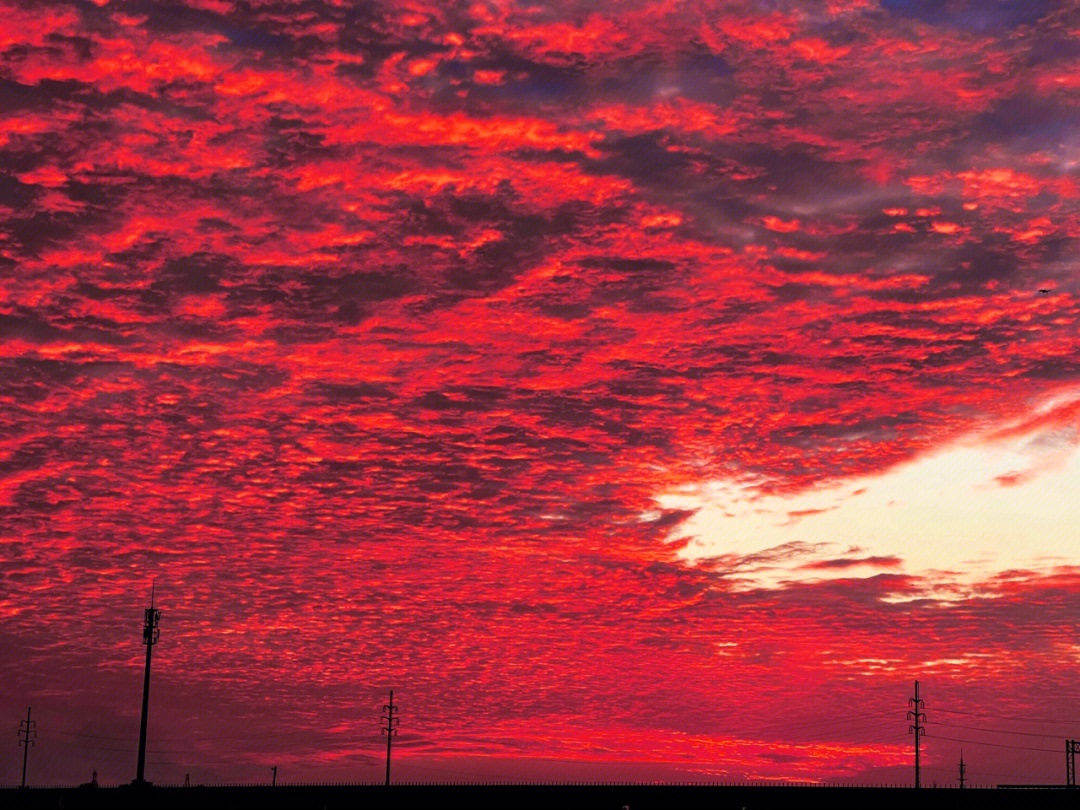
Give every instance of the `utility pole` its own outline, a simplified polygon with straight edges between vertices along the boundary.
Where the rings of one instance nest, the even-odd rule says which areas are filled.
[[[31,721],[31,707],[28,707],[26,720],[20,722],[20,727],[18,733],[20,745],[24,746],[24,754],[22,768],[22,777],[20,787],[25,789],[26,785],[26,774],[28,749],[35,744],[34,741],[37,735],[36,728],[36,721]]]
[[[909,726],[909,733],[914,733],[914,742],[915,788],[920,788],[920,737],[925,735],[925,728],[922,724],[927,717],[923,711],[924,703],[919,697],[919,684],[917,679],[914,683],[914,697],[909,699],[909,705],[912,709],[907,712],[907,719],[914,721],[913,725]]]
[[[159,639],[159,624],[161,611],[154,608],[154,599],[156,581],[152,586],[151,606],[145,610],[143,637],[143,642],[146,647],[146,653],[138,754],[137,769],[137,776],[133,783],[137,786],[149,786],[144,777],[146,740],[152,649]]]
[[[959,764],[959,785],[960,789],[963,789],[965,785],[965,765],[962,754],[962,748],[961,752]]]
[[[276,766],[271,766],[272,774],[272,786],[276,786],[276,778],[277,774],[278,766],[274,765]]]
[[[386,725],[381,727],[382,733],[387,734],[386,786],[390,786],[390,773],[391,741],[393,737],[397,735],[397,730],[399,722],[399,718],[397,717],[398,709],[393,702],[393,690],[390,690],[390,696],[389,703],[383,706],[383,711],[386,713],[381,716],[382,720],[386,721]]]
[[[1075,755],[1080,749],[1080,741],[1074,740],[1066,740],[1066,764],[1067,768],[1066,783],[1067,787],[1076,787],[1075,770]]]

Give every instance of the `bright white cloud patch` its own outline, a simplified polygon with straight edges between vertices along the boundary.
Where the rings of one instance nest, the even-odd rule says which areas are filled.
[[[761,495],[757,481],[723,479],[662,495],[657,500],[661,508],[696,509],[697,514],[683,525],[679,537],[691,539],[679,554],[688,561],[717,560],[744,587],[781,587],[787,581],[872,575],[885,571],[926,575],[938,584],[937,597],[970,592],[970,586],[994,574],[1011,569],[1043,571],[1080,562],[1077,533],[1080,522],[1080,443],[1076,424],[1040,416],[1075,410],[1077,392],[1046,403],[1035,411],[1027,429],[1022,425],[1000,426],[881,473],[791,495]]]

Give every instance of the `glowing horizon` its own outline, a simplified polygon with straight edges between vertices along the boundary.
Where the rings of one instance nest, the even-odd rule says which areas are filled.
[[[768,481],[715,481],[658,497],[660,507],[695,512],[681,527],[684,536],[672,538],[682,546],[679,556],[690,562],[705,561],[722,571],[725,555],[736,564],[724,574],[753,587],[780,587],[794,579],[847,577],[853,572],[903,572],[926,578],[928,590],[910,598],[966,598],[986,580],[1007,571],[1047,575],[1076,564],[1074,528],[1080,525],[1080,504],[1071,497],[1080,490],[1080,453],[1075,422],[1078,400],[1074,388],[1034,408],[1029,424],[1010,423],[968,436],[871,475],[845,479],[842,484],[777,495],[761,494]]]

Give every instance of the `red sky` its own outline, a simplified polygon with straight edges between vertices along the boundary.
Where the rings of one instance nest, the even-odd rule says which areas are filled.
[[[881,0],[576,3],[354,3],[337,0],[0,0],[0,696],[11,737],[0,782],[18,781],[17,723],[32,704],[40,733],[27,776],[31,782],[129,781],[134,775],[142,665],[141,622],[153,576],[163,615],[151,696],[148,778],[159,782],[269,779],[381,780],[379,706],[394,687],[402,718],[395,776],[402,779],[774,779],[911,781],[906,702],[918,677],[930,720],[924,781],[952,782],[961,745],[972,782],[1062,781],[1064,738],[1080,736],[1079,554],[1080,392],[1077,266],[1080,208],[1080,13],[1058,1]]]

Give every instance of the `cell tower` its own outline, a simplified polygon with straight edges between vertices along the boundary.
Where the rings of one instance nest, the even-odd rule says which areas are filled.
[[[965,771],[966,767],[964,762],[962,752],[962,748],[961,751],[959,765],[959,788],[962,789],[965,787]]]
[[[145,610],[143,636],[143,642],[146,647],[146,653],[143,690],[137,768],[137,776],[133,783],[137,786],[146,786],[150,784],[144,779],[147,724],[152,650],[159,638],[159,624],[161,611],[154,608],[155,581],[152,585],[151,606]]]
[[[914,683],[914,697],[909,699],[909,705],[912,709],[907,712],[907,719],[915,721],[909,728],[909,733],[914,733],[914,746],[915,788],[920,788],[920,737],[925,735],[925,728],[922,724],[927,717],[923,711],[924,703],[919,697],[919,683],[917,679]]]
[[[22,777],[20,787],[25,789],[26,785],[26,774],[28,749],[35,744],[34,741],[37,735],[36,726],[36,721],[31,720],[31,707],[28,707],[26,721],[20,721],[20,727],[18,732],[19,740],[19,745],[24,746],[24,754],[22,768]]]
[[[386,786],[390,786],[390,773],[391,741],[393,737],[397,735],[397,729],[399,722],[397,715],[398,709],[393,702],[393,690],[390,690],[390,694],[389,703],[384,705],[382,710],[386,713],[381,716],[382,720],[386,721],[386,725],[381,727],[382,733],[387,734]]]

